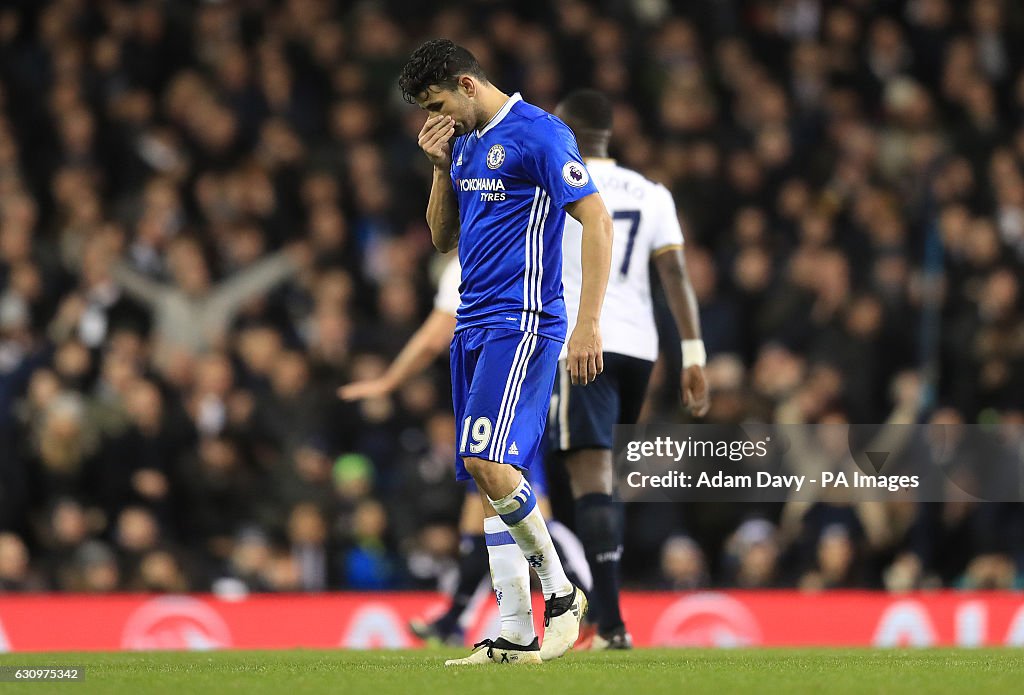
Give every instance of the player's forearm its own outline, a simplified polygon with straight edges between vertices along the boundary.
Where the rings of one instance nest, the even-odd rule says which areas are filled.
[[[587,321],[599,322],[610,270],[613,227],[611,219],[606,213],[596,215],[582,221],[583,227],[581,247],[582,277],[580,301],[577,321],[578,325]]]
[[[458,205],[456,197],[451,185],[447,172],[435,168],[430,196],[427,208],[426,218],[431,231],[432,241],[435,247],[442,253],[446,253],[455,248],[458,242],[460,229]]]
[[[450,345],[456,322],[454,317],[442,311],[434,310],[423,325],[417,330],[385,372],[385,378],[391,388],[396,388],[420,373]]]
[[[698,303],[691,283],[686,273],[684,256],[681,248],[674,248],[655,255],[655,264],[664,289],[669,307],[682,340],[701,340],[701,335]]]

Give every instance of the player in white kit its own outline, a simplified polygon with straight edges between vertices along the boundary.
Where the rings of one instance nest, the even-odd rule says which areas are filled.
[[[549,413],[550,450],[560,452],[569,472],[574,499],[577,534],[583,544],[592,575],[591,604],[598,628],[590,646],[595,649],[628,649],[632,644],[619,609],[619,563],[622,551],[622,507],[613,499],[613,425],[636,423],[659,348],[649,276],[650,263],[656,267],[682,341],[683,366],[681,384],[683,402],[694,416],[703,416],[710,405],[703,370],[706,358],[701,338],[697,303],[685,270],[682,233],[673,198],[664,186],[651,182],[635,171],[622,167],[607,156],[612,124],[612,107],[605,95],[593,90],[578,90],[565,97],[554,113],[574,131],[583,159],[614,220],[612,266],[601,316],[604,356],[604,374],[584,390],[571,384],[565,367],[560,369]],[[574,317],[581,287],[580,224],[567,217],[563,238],[563,285],[568,317]]]

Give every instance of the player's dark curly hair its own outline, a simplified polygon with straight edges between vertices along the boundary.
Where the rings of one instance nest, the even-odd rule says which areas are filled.
[[[612,103],[604,93],[593,89],[578,89],[567,95],[559,104],[559,108],[564,111],[566,122],[571,121],[570,126],[602,131],[612,130],[613,112]]]
[[[447,39],[432,39],[424,43],[414,51],[400,73],[399,84],[404,99],[410,103],[415,103],[415,98],[424,92],[431,86],[437,86],[448,89],[454,89],[459,76],[468,74],[483,81],[487,80],[486,76],[475,57],[466,49]]]

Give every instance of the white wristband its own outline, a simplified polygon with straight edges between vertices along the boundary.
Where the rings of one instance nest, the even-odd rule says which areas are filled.
[[[705,346],[702,340],[698,339],[684,340],[681,342],[682,354],[682,363],[684,369],[695,365],[704,367],[706,363],[706,353]]]

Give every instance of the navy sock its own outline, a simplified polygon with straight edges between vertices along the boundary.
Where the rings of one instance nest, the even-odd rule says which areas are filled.
[[[487,551],[484,534],[478,535],[464,535],[460,545],[459,574],[459,580],[452,598],[450,608],[435,623],[442,632],[451,632],[457,629],[459,619],[471,600],[481,582],[487,576],[489,569]]]
[[[622,551],[621,539],[623,523],[621,509],[614,501],[611,495],[591,492],[577,499],[575,507],[577,533],[584,547],[593,578],[592,597],[599,631],[606,632],[623,626],[619,603],[619,569]]]

